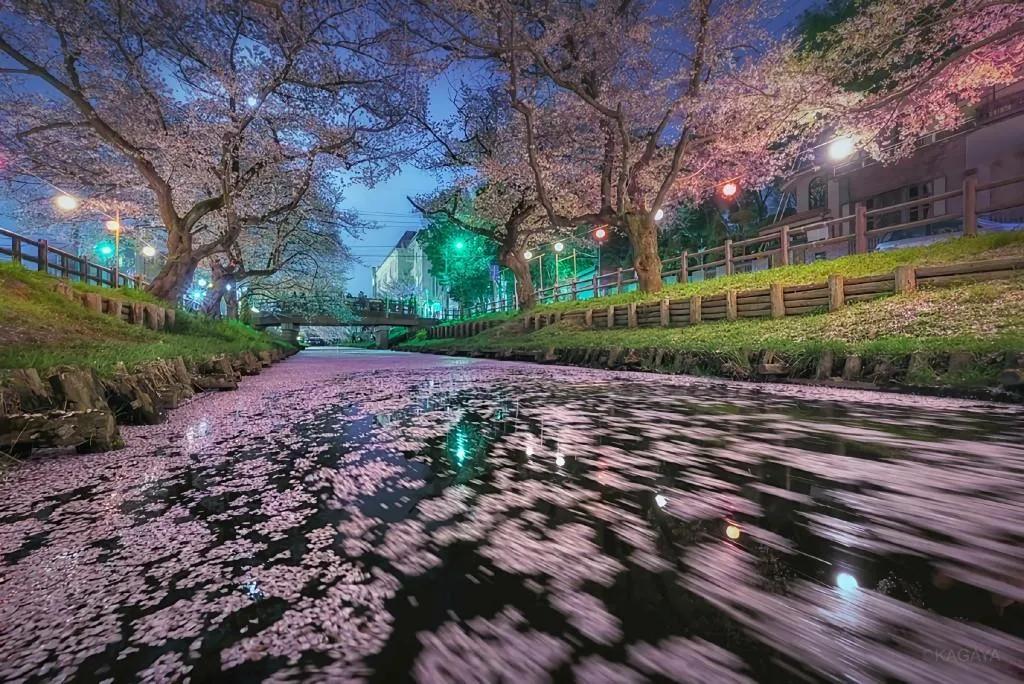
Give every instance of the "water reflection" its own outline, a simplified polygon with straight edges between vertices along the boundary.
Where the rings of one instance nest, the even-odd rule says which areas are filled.
[[[537,681],[550,677],[615,682],[645,677],[688,679],[1013,681],[1023,660],[1020,568],[1024,566],[1024,429],[1015,410],[867,395],[777,392],[721,383],[692,383],[582,370],[432,361],[433,367],[360,370],[344,357],[299,358],[243,385],[244,402],[213,395],[123,454],[31,463],[2,485],[0,543],[0,677],[192,677],[374,679]],[[963,661],[947,653],[983,654]]]

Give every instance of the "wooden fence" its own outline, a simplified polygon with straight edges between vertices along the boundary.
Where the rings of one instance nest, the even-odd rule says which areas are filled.
[[[662,281],[688,283],[695,275],[700,281],[722,275],[731,275],[740,270],[764,270],[796,263],[807,251],[838,247],[841,256],[871,252],[885,234],[902,229],[909,229],[946,221],[962,219],[964,236],[976,236],[978,232],[978,215],[1024,206],[1024,189],[1003,202],[990,202],[981,210],[978,206],[978,194],[1018,184],[1024,184],[1024,175],[981,184],[975,175],[968,175],[958,189],[870,210],[862,202],[856,203],[853,214],[795,227],[784,226],[773,232],[744,240],[727,240],[721,246],[693,252],[686,251],[662,261]],[[629,291],[635,288],[638,281],[634,268],[621,269],[584,279],[575,279],[537,289],[538,302],[573,301]],[[930,214],[924,218],[871,229],[872,220],[904,209]],[[492,305],[472,308],[462,314],[479,314],[512,308],[505,301],[503,309]],[[944,211],[953,200],[959,200],[959,211]],[[810,240],[809,235],[824,233],[827,238]],[[943,214],[933,215],[934,207],[942,207]]]
[[[707,321],[753,318],[776,318],[838,310],[848,304],[913,291],[920,287],[946,287],[954,284],[1006,278],[1024,274],[1024,259],[1016,257],[927,267],[902,266],[888,274],[849,278],[833,275],[825,282],[801,285],[772,284],[769,288],[742,291],[730,290],[720,294],[676,299],[665,298],[657,302],[620,304],[571,311],[527,314],[521,319],[524,331],[536,330],[563,320],[588,329],[683,327]],[[500,323],[500,321],[470,321],[456,325],[433,327],[427,334],[432,339],[469,337]]]
[[[34,240],[0,228],[0,261],[10,261],[34,270],[78,282],[108,287],[142,288],[148,284],[140,275],[131,275],[122,273],[115,267],[108,267],[93,263],[85,256],[78,256],[50,246],[45,239]]]

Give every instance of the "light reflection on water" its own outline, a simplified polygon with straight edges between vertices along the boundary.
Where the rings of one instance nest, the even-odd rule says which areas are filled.
[[[766,391],[738,384],[668,381],[628,374],[484,363],[356,372],[310,388],[310,379],[349,371],[343,361],[325,370],[322,357],[286,377],[277,367],[247,386],[250,404],[231,413],[207,405],[138,449],[134,470],[112,455],[96,456],[95,471],[67,475],[51,462],[32,464],[4,487],[24,486],[0,511],[0,559],[15,581],[0,583],[0,675],[149,675],[258,677],[401,680],[577,678],[618,682],[637,675],[699,680],[820,678],[1012,681],[1021,662],[1024,493],[1024,430],[1015,411],[867,395]],[[32,583],[46,563],[87,586],[97,599],[82,601],[67,583]],[[122,497],[117,519],[97,517],[101,501],[113,489]],[[68,620],[50,620],[44,609],[55,600]]]

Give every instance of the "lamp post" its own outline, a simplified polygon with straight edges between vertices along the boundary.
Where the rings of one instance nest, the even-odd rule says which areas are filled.
[[[115,245],[115,280],[114,287],[117,287],[116,279],[116,275],[119,270],[120,264],[119,246],[122,229],[119,210],[117,210],[115,218],[105,222],[105,226],[107,230],[114,233]]]

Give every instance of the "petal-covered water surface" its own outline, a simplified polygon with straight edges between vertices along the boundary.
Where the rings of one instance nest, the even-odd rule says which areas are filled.
[[[98,455],[39,456],[10,470],[0,481],[0,681],[403,681],[442,682],[827,681],[1012,682],[1024,677],[1024,414],[1017,408],[959,401],[377,352],[310,350],[243,382],[237,392],[199,396],[159,426],[125,428],[127,449]]]

